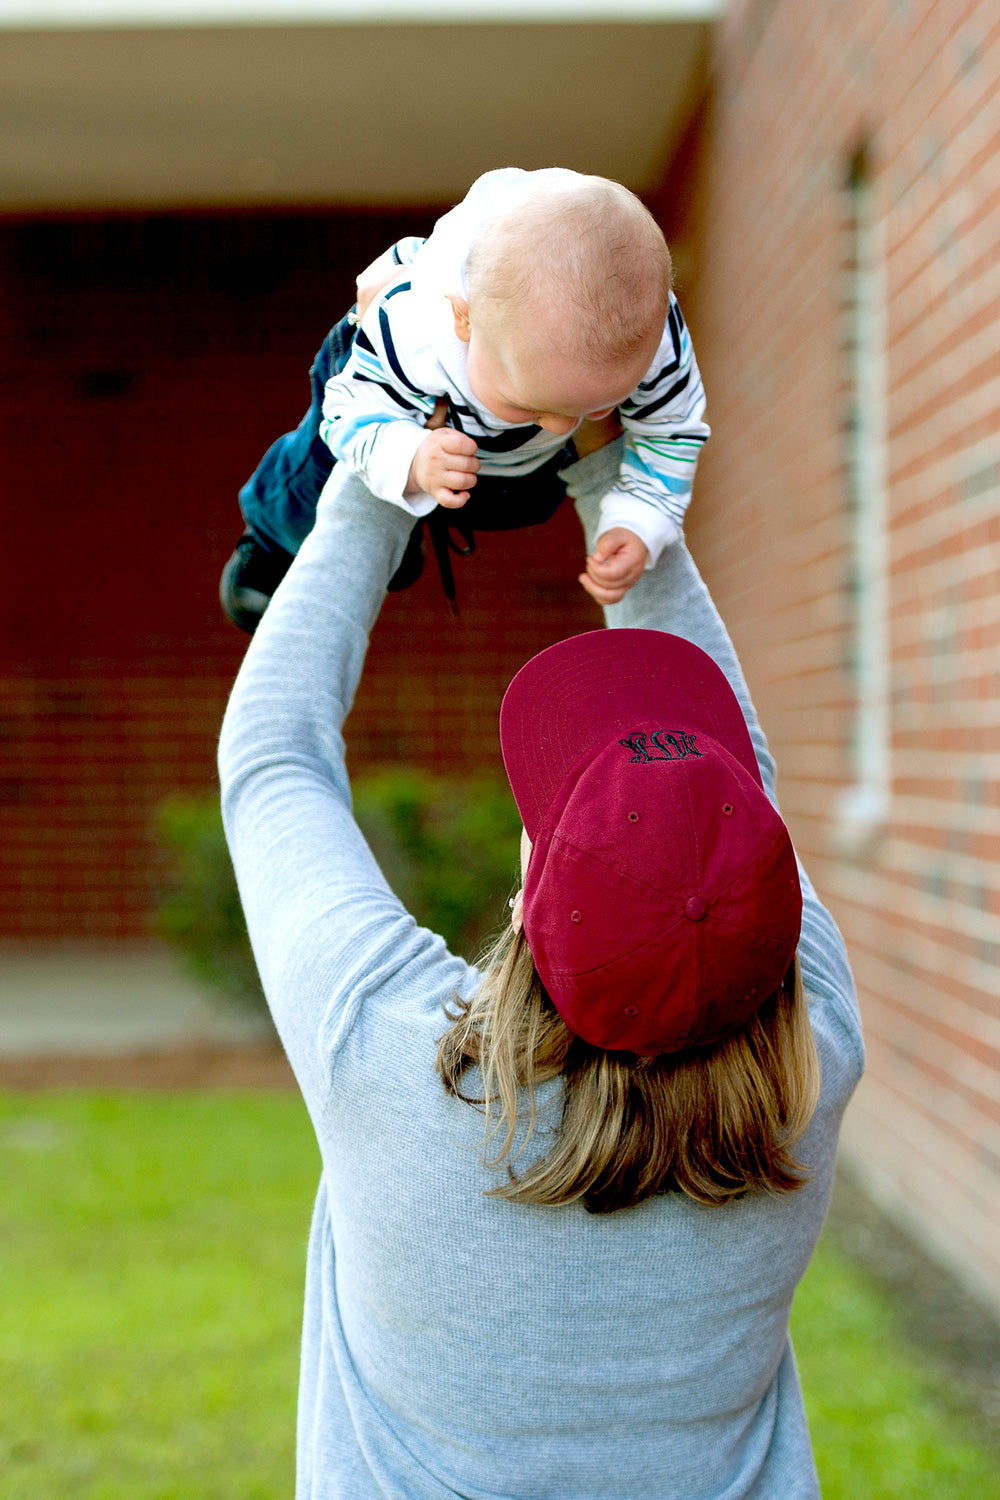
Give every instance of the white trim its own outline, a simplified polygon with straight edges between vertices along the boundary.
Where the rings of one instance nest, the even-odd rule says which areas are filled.
[[[890,662],[889,599],[886,314],[884,227],[876,215],[873,188],[863,171],[847,190],[851,208],[852,252],[850,291],[851,422],[849,477],[853,498],[852,549],[856,583],[854,644],[857,705],[853,738],[854,783],[840,792],[835,809],[837,847],[847,856],[863,853],[888,822],[891,794],[889,674]]]
[[[916,1204],[900,1172],[882,1168],[872,1160],[871,1141],[885,1136],[885,1118],[878,1099],[847,1109],[838,1160],[848,1177],[889,1218],[934,1259],[949,1270],[994,1318],[1000,1313],[1000,1291],[991,1273],[988,1256],[993,1225],[971,1197],[967,1178],[949,1178],[951,1157],[927,1165],[927,1151],[918,1166],[924,1180],[934,1185],[926,1202]],[[893,1121],[897,1155],[905,1150],[911,1160],[920,1145],[909,1145],[932,1134],[931,1152],[945,1133],[940,1127],[923,1128],[923,1122],[911,1111],[901,1118],[901,1110]]]
[[[0,30],[22,30],[223,26],[246,28],[269,26],[415,24],[525,24],[603,22],[622,24],[630,22],[708,22],[722,18],[729,0],[0,0]]]

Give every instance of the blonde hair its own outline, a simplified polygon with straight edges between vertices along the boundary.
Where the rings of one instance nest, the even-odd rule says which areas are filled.
[[[736,1032],[707,1047],[649,1058],[595,1048],[570,1032],[543,988],[523,934],[508,930],[498,940],[478,992],[448,1013],[452,1023],[438,1044],[436,1066],[448,1091],[485,1112],[484,1162],[489,1166],[507,1165],[508,1180],[489,1194],[518,1202],[553,1206],[580,1200],[590,1212],[604,1213],[636,1204],[653,1194],[679,1190],[702,1205],[721,1205],[752,1191],[779,1193],[799,1189],[809,1176],[790,1151],[813,1117],[819,1090],[819,1066],[796,958],[784,985]],[[551,1151],[518,1174],[514,1165],[527,1149],[536,1125],[535,1085],[561,1074],[564,1080],[563,1116]],[[482,1081],[482,1097],[466,1094],[462,1083],[468,1069],[478,1066]],[[525,1125],[518,1151],[513,1148],[521,1125]]]
[[[536,319],[539,310],[548,305],[556,316],[546,321],[566,343],[562,353],[592,366],[618,365],[634,358],[657,332],[662,333],[668,310],[672,273],[670,254],[660,228],[640,200],[621,184],[595,176],[554,177],[542,172],[527,184],[515,204],[485,223],[471,249],[465,270],[470,311],[491,321]]]

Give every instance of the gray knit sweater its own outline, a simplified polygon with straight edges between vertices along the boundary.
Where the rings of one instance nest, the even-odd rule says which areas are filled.
[[[672,1194],[602,1217],[580,1207],[539,1208],[484,1197],[497,1175],[481,1164],[482,1117],[445,1092],[432,1066],[447,997],[473,991],[477,973],[410,917],[387,886],[353,819],[341,735],[387,580],[399,561],[413,518],[370,497],[358,481],[339,467],[324,492],[317,520],[247,652],[223,726],[220,760],[226,826],[256,958],[269,1002],[316,1131],[323,1166],[308,1248],[298,1427],[297,1500],[439,1500],[460,1495],[468,1500],[795,1500],[819,1493],[787,1324],[792,1296],[812,1253],[827,1208],[840,1117],[862,1069],[862,1047],[854,992],[842,939],[807,881],[800,956],[824,1075],[819,1108],[799,1151],[813,1175],[805,1190],[708,1209]],[[608,624],[662,628],[691,638],[720,662],[744,705],[769,791],[775,774],[730,642],[686,549],[678,543],[608,615]],[[613,445],[568,471],[584,524],[591,527],[620,456]],[[558,1116],[559,1084],[543,1086],[540,1149]]]

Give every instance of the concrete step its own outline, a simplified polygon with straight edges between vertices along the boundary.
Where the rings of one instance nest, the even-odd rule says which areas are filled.
[[[269,1021],[226,1001],[185,974],[172,951],[152,943],[36,945],[0,943],[0,1057],[112,1054],[206,1043],[237,1046],[257,1044],[274,1036]]]

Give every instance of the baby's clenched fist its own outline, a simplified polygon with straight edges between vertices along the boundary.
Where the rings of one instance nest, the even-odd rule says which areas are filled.
[[[431,430],[418,448],[411,465],[405,493],[408,497],[420,492],[427,493],[444,507],[459,508],[468,501],[480,464],[474,439],[447,426]]]

